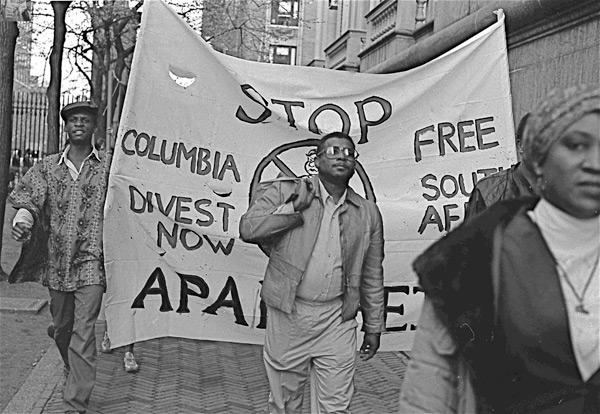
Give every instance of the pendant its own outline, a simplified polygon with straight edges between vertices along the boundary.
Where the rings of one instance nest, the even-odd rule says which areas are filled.
[[[589,314],[589,313],[590,312],[585,309],[583,304],[579,304],[575,309],[577,313],[586,314],[586,315]]]

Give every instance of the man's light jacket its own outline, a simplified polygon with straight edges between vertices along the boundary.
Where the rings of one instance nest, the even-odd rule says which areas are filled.
[[[273,214],[275,210],[290,200],[294,193],[296,181],[287,179],[276,181],[264,188],[240,221],[240,234],[243,241],[259,244],[270,258],[266,271],[260,296],[266,304],[287,313],[292,312],[296,292],[314,248],[323,215],[324,208],[317,175],[310,178],[315,192],[315,197],[309,207],[301,212],[295,212],[288,214]],[[340,225],[340,243],[342,252],[344,289],[342,311],[342,319],[345,321],[356,317],[359,307],[362,311],[363,321],[362,330],[368,333],[379,333],[384,331],[384,296],[382,263],[384,255],[384,244],[382,218],[378,208],[374,202],[366,200],[348,187],[346,202],[342,205],[339,217]]]

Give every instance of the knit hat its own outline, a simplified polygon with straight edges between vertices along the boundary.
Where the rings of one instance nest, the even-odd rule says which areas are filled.
[[[566,88],[554,89],[530,115],[527,124],[522,144],[523,150],[523,162],[530,168],[536,163],[543,163],[550,148],[572,124],[579,120],[587,114],[596,111],[600,111],[600,90],[598,85],[587,85],[583,84]]]

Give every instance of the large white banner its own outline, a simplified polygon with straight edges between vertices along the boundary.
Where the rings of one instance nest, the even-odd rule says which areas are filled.
[[[317,139],[325,133],[342,129],[353,137],[360,155],[351,185],[359,194],[376,201],[383,215],[385,240],[386,332],[382,340],[382,350],[409,350],[423,299],[410,265],[416,255],[462,220],[466,199],[478,179],[509,166],[516,158],[503,19],[453,50],[421,67],[398,74],[360,74],[313,68],[276,65],[244,61],[215,52],[163,2],[146,1],[111,172],[105,218],[105,251],[108,280],[106,307],[109,333],[114,347],[138,341],[167,336],[262,344],[267,314],[258,294],[268,259],[257,246],[241,242],[238,231],[239,217],[246,211],[253,185],[283,174],[299,176],[316,173],[312,160]]]

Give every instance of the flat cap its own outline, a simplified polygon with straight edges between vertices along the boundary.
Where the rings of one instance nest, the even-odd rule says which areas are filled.
[[[70,103],[64,106],[61,111],[61,117],[65,123],[68,118],[71,114],[78,112],[85,112],[91,114],[95,119],[98,114],[98,106],[88,101],[81,101],[77,102]]]

